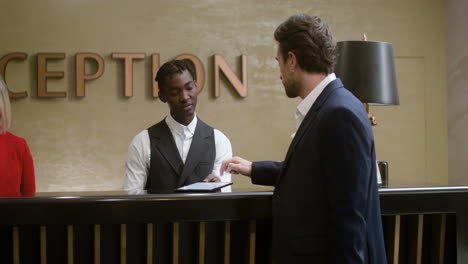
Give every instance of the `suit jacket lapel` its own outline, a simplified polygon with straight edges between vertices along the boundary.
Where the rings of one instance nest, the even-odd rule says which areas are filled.
[[[184,165],[176,146],[174,139],[165,121],[163,121],[163,124],[158,134],[160,136],[154,136],[155,142],[155,146],[160,152],[173,169],[178,176],[180,176],[182,172]]]
[[[191,145],[189,150],[183,170],[180,177],[178,186],[181,186],[194,170],[196,166],[197,166],[199,162],[199,158],[197,154],[204,150],[208,149],[209,147],[210,134],[204,129],[201,130],[202,122],[199,118],[197,124],[193,137]]]
[[[284,163],[284,167],[286,167],[290,158],[291,154],[292,154],[294,149],[303,136],[308,127],[312,125],[315,121],[316,117],[322,106],[327,100],[330,95],[335,88],[343,87],[342,83],[339,79],[335,79],[335,80],[329,83],[322,92],[312,106],[310,110],[309,110],[297,131],[291,144],[288,150]]]

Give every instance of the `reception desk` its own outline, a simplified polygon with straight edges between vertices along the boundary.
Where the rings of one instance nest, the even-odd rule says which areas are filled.
[[[23,198],[0,198],[1,215],[0,220],[0,263],[130,263],[269,263],[271,251],[271,192],[250,192],[245,193],[138,195],[76,196],[64,194],[60,196]],[[387,252],[389,263],[468,263],[468,187],[435,187],[431,188],[380,188],[380,196]]]

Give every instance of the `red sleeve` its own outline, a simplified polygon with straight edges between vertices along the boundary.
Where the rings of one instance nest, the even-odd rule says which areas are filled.
[[[24,143],[22,147],[22,165],[23,165],[21,182],[20,191],[22,196],[34,196],[36,191],[35,180],[34,167],[32,157],[28,146],[26,142],[26,141],[22,142]]]

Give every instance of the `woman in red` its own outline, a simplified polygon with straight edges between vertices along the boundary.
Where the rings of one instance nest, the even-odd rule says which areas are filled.
[[[2,77],[0,75],[0,197],[34,196],[35,192],[35,179],[33,162],[31,154],[27,144],[25,140],[6,131],[10,128],[11,120],[11,111],[8,91],[5,83]]]

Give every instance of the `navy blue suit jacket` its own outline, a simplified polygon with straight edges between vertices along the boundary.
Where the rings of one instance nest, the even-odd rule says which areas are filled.
[[[375,263],[379,264],[386,263],[376,171],[375,149],[371,125],[362,103],[345,88],[340,80],[336,79],[325,88],[305,117],[294,138],[283,162],[254,162],[252,168],[252,182],[256,184],[271,185],[275,186],[272,204],[273,217],[273,256],[276,263]]]

